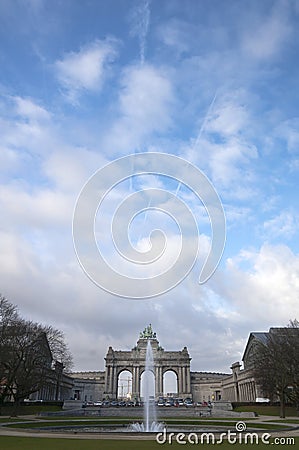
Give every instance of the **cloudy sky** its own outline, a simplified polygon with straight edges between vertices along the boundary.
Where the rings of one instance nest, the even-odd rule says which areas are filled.
[[[232,1],[182,0],[159,1],[103,0],[1,0],[0,5],[0,63],[1,67],[0,130],[0,197],[1,219],[0,232],[1,292],[18,307],[25,317],[51,324],[64,331],[74,357],[74,370],[98,370],[104,368],[104,359],[109,344],[118,349],[131,349],[145,326],[151,324],[165,350],[180,350],[186,345],[192,358],[192,370],[229,371],[230,364],[241,359],[249,333],[287,324],[290,319],[298,318],[299,278],[299,215],[298,192],[299,160],[299,31],[299,0]],[[200,232],[198,260],[190,274],[176,287],[165,294],[142,300],[125,299],[103,291],[87,277],[77,261],[72,234],[73,211],[82,186],[96,171],[117,158],[143,152],[163,152],[181,157],[198,167],[209,179],[220,197],[226,215],[226,245],[220,265],[213,276],[201,286],[198,282],[200,262],[212,239],[207,215],[200,201],[184,186],[157,174],[129,179],[112,189],[103,211],[97,214],[96,227],[97,244],[115,267],[125,271],[127,262],[115,262],[113,239],[109,241],[111,216],[120,199],[150,187],[167,190],[193,211]],[[129,229],[129,240],[141,252],[147,250],[149,232],[158,227],[169,233],[167,263],[181,236],[169,215],[153,208],[136,216]],[[187,251],[193,247],[193,237],[187,236]],[[177,209],[178,220],[184,221],[184,212]],[[165,260],[157,266],[158,272],[165,269]],[[153,199],[147,197],[149,208]]]

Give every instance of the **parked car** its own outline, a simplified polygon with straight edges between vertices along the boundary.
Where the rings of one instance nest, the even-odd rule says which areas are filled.
[[[193,406],[193,402],[191,400],[187,400],[186,402],[185,400],[185,407],[192,407]]]
[[[133,407],[134,406],[134,402],[130,401],[128,401],[127,403],[126,401],[126,406],[129,407]]]
[[[157,407],[158,406],[165,406],[165,398],[162,398],[162,397],[158,399]]]
[[[110,404],[110,406],[115,407],[119,406],[118,405],[118,402],[116,401],[112,401]]]

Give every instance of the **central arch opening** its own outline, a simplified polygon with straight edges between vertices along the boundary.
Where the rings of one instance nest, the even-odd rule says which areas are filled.
[[[144,371],[141,376],[141,384],[140,382],[141,390],[140,389],[141,396],[141,400],[144,400],[148,393],[149,398],[154,400],[155,398],[155,377],[153,372],[151,371]]]
[[[127,370],[124,370],[119,374],[118,379],[118,385],[117,398],[120,400],[124,401],[131,400],[132,398],[132,376],[131,372]]]
[[[178,378],[176,373],[172,370],[168,370],[164,373],[163,378],[163,396],[166,397],[177,397],[178,391]]]

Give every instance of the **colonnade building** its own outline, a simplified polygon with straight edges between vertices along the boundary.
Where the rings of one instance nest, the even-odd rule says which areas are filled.
[[[156,400],[160,397],[173,396],[184,399],[191,398],[193,402],[224,401],[256,401],[260,394],[252,373],[252,352],[255,340],[264,341],[268,333],[251,333],[243,357],[243,370],[239,362],[232,364],[230,373],[195,372],[190,370],[191,359],[187,347],[177,351],[168,351],[161,347],[150,324],[140,334],[136,345],[130,351],[114,350],[110,345],[105,358],[105,370],[96,372],[77,372],[69,374],[74,380],[72,398],[83,401],[92,401],[124,399],[138,401],[142,398],[142,379],[145,369],[146,351],[148,340],[150,341],[153,354],[154,366],[152,370],[155,381],[155,391],[153,395]],[[165,392],[164,375],[169,372],[173,372],[176,380],[176,387],[175,392]],[[128,378],[125,379],[121,376],[125,373]]]

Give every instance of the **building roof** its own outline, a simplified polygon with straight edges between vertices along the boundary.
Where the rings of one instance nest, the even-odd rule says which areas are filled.
[[[253,341],[256,340],[260,342],[264,345],[266,346],[269,333],[267,332],[251,332],[248,339],[243,355],[242,360],[244,363],[244,359],[245,360]]]

